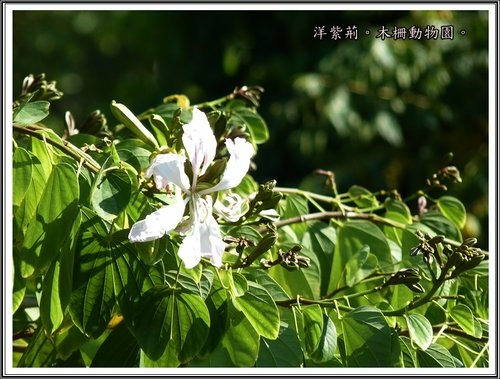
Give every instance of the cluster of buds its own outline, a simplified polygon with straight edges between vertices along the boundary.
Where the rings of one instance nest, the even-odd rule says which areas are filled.
[[[296,245],[287,251],[279,250],[278,253],[278,257],[275,261],[270,261],[266,259],[261,259],[261,263],[266,269],[279,264],[289,270],[294,270],[300,268],[306,268],[310,266],[310,258],[298,254],[301,250],[301,246]]]
[[[416,235],[420,242],[417,246],[413,247],[410,251],[410,255],[414,256],[422,252],[424,262],[428,264],[432,263],[434,257],[442,270],[448,273],[448,278],[453,278],[466,271],[474,268],[485,258],[485,254],[480,249],[473,247],[478,241],[474,238],[467,238],[459,247],[453,247],[448,244],[443,244],[442,254],[438,248],[438,244],[444,243],[444,236],[439,235],[432,237],[417,230]],[[446,257],[446,263],[444,261]]]
[[[454,183],[461,183],[462,181],[459,170],[454,166],[447,166],[434,173],[431,178],[427,179],[427,184],[430,186],[437,186],[443,188],[445,191],[447,188],[442,182],[443,178]]]
[[[231,98],[241,98],[248,101],[256,107],[260,106],[259,105],[260,97],[264,90],[261,86],[243,86],[241,87],[236,87],[231,95]]]
[[[384,284],[384,286],[391,285],[398,285],[403,284],[407,286],[410,290],[414,292],[423,293],[424,289],[420,283],[421,276],[418,269],[414,268],[405,268],[392,275]]]
[[[450,274],[450,278],[455,277],[468,270],[475,268],[485,258],[485,254],[479,249],[474,247],[477,242],[476,238],[467,238],[460,246],[453,249],[449,246],[445,246],[444,251],[448,258],[447,265],[448,270],[452,270]]]
[[[416,235],[420,242],[417,246],[413,247],[410,251],[410,256],[416,256],[419,252],[423,253],[424,262],[431,264],[435,256],[439,264],[442,265],[442,261],[437,246],[440,243],[444,241],[444,236],[440,235],[435,236],[431,238],[427,233],[423,233],[417,230]]]
[[[56,82],[54,81],[47,82],[45,79],[45,74],[43,73],[35,76],[31,74],[24,78],[22,90],[20,95],[16,102],[14,102],[14,107],[18,106],[21,102],[30,96],[34,96],[31,99],[32,101],[41,100],[51,101],[59,99],[63,96],[62,92],[56,88]]]

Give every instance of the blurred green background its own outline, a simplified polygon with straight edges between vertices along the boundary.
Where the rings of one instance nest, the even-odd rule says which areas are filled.
[[[453,164],[460,170],[463,183],[449,186],[451,194],[460,198],[470,213],[464,234],[478,237],[481,245],[487,248],[488,185],[488,14],[477,11],[206,11],[14,11],[14,97],[20,93],[23,78],[29,74],[46,73],[48,80],[55,80],[66,96],[53,104],[48,125],[62,131],[65,111],[70,110],[79,124],[95,109],[105,112],[110,124],[116,123],[108,108],[112,99],[122,102],[137,114],[159,103],[166,95],[185,93],[193,104],[228,94],[238,85],[259,85],[265,88],[259,111],[268,123],[271,140],[260,148],[254,177],[259,181],[277,178],[279,186],[296,186],[325,193],[324,177],[312,173],[318,168],[334,171],[339,191],[345,192],[354,183],[374,191],[397,188],[404,198],[425,185],[426,179],[445,165]],[[453,25],[454,39],[412,39],[376,38],[377,31],[384,25],[387,29],[434,26],[439,29],[443,25]],[[358,28],[358,40],[332,40],[330,30],[334,25],[342,28],[342,38],[348,26]],[[321,39],[314,37],[314,29],[325,25],[325,36]]]

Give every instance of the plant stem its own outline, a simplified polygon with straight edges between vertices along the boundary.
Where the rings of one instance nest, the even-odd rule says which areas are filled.
[[[97,174],[100,169],[100,165],[92,157],[85,153],[75,146],[65,140],[63,145],[49,138],[45,134],[41,133],[36,130],[30,128],[14,125],[13,128],[16,131],[22,134],[26,134],[46,142],[50,144],[73,158],[79,162],[81,161],[84,166],[92,172]]]
[[[354,212],[350,211],[349,212],[335,211],[327,211],[323,212],[311,213],[305,215],[297,216],[287,219],[275,222],[274,224],[277,228],[292,224],[305,222],[309,221],[327,219],[332,218],[361,219],[368,220],[394,227],[401,229],[403,229],[407,226],[405,224],[392,220],[384,218],[375,214],[359,213]],[[265,231],[265,227],[259,229],[259,233]]]
[[[433,285],[429,291],[424,296],[417,299],[406,306],[392,311],[382,311],[383,314],[387,316],[400,316],[406,313],[410,310],[417,308],[426,303],[432,301],[434,295],[444,283],[446,279],[447,270],[443,269],[440,276],[433,283]]]

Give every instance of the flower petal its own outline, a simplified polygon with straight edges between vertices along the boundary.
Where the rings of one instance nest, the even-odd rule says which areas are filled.
[[[245,201],[237,194],[228,192],[223,196],[223,201],[217,200],[214,205],[213,208],[216,213],[227,221],[232,222],[237,222],[248,210],[248,206]]]
[[[161,208],[147,216],[146,218],[135,223],[130,230],[128,238],[130,242],[146,242],[161,238],[167,233],[173,230],[179,223],[183,217],[185,206],[185,201],[181,200],[173,204]]]
[[[252,144],[242,138],[238,137],[233,140],[226,138],[226,146],[230,154],[230,156],[227,165],[220,182],[213,187],[202,191],[200,191],[200,195],[206,194],[235,187],[239,185],[241,181],[248,171],[251,158],[255,152]]]
[[[216,267],[220,267],[222,264],[222,256],[225,249],[225,245],[222,238],[218,223],[211,214],[204,222],[194,222],[192,232],[186,236],[179,248],[178,255],[188,269],[196,266],[200,261],[202,257],[210,258],[211,263]]]
[[[169,153],[167,154],[160,154],[155,157],[146,172],[146,177],[154,176],[156,185],[158,189],[163,189],[166,185],[169,182],[173,183],[180,187],[185,192],[189,192],[190,182],[189,184],[189,179],[184,170],[184,163],[186,158],[184,156],[176,154]],[[161,181],[159,177],[164,178]]]
[[[183,135],[182,140],[193,168],[193,173],[195,177],[203,175],[211,162],[213,161],[216,151],[216,140],[205,113],[196,108],[194,108],[192,113],[193,115],[192,121],[183,126]],[[192,184],[195,186],[196,182]]]

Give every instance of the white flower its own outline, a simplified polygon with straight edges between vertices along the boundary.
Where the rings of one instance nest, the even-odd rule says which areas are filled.
[[[176,191],[174,202],[157,210],[133,225],[129,234],[129,241],[134,242],[144,242],[157,239],[177,228],[182,221],[186,205],[189,204],[189,219],[186,226],[180,228],[187,233],[179,248],[178,255],[188,269],[197,265],[203,257],[209,258],[214,266],[220,267],[222,263],[222,257],[225,247],[221,234],[219,226],[212,213],[212,197],[208,194],[236,187],[241,181],[249,169],[250,160],[254,152],[252,144],[242,138],[226,139],[225,143],[230,156],[220,182],[213,187],[196,192],[196,188],[199,177],[205,173],[215,156],[217,142],[204,113],[194,107],[192,121],[183,126],[183,134],[182,141],[192,168],[193,176],[191,183],[188,176],[184,170],[185,156],[171,153],[156,155],[145,174],[147,178],[153,176],[157,189],[163,189],[172,184],[176,185],[181,191]]]

